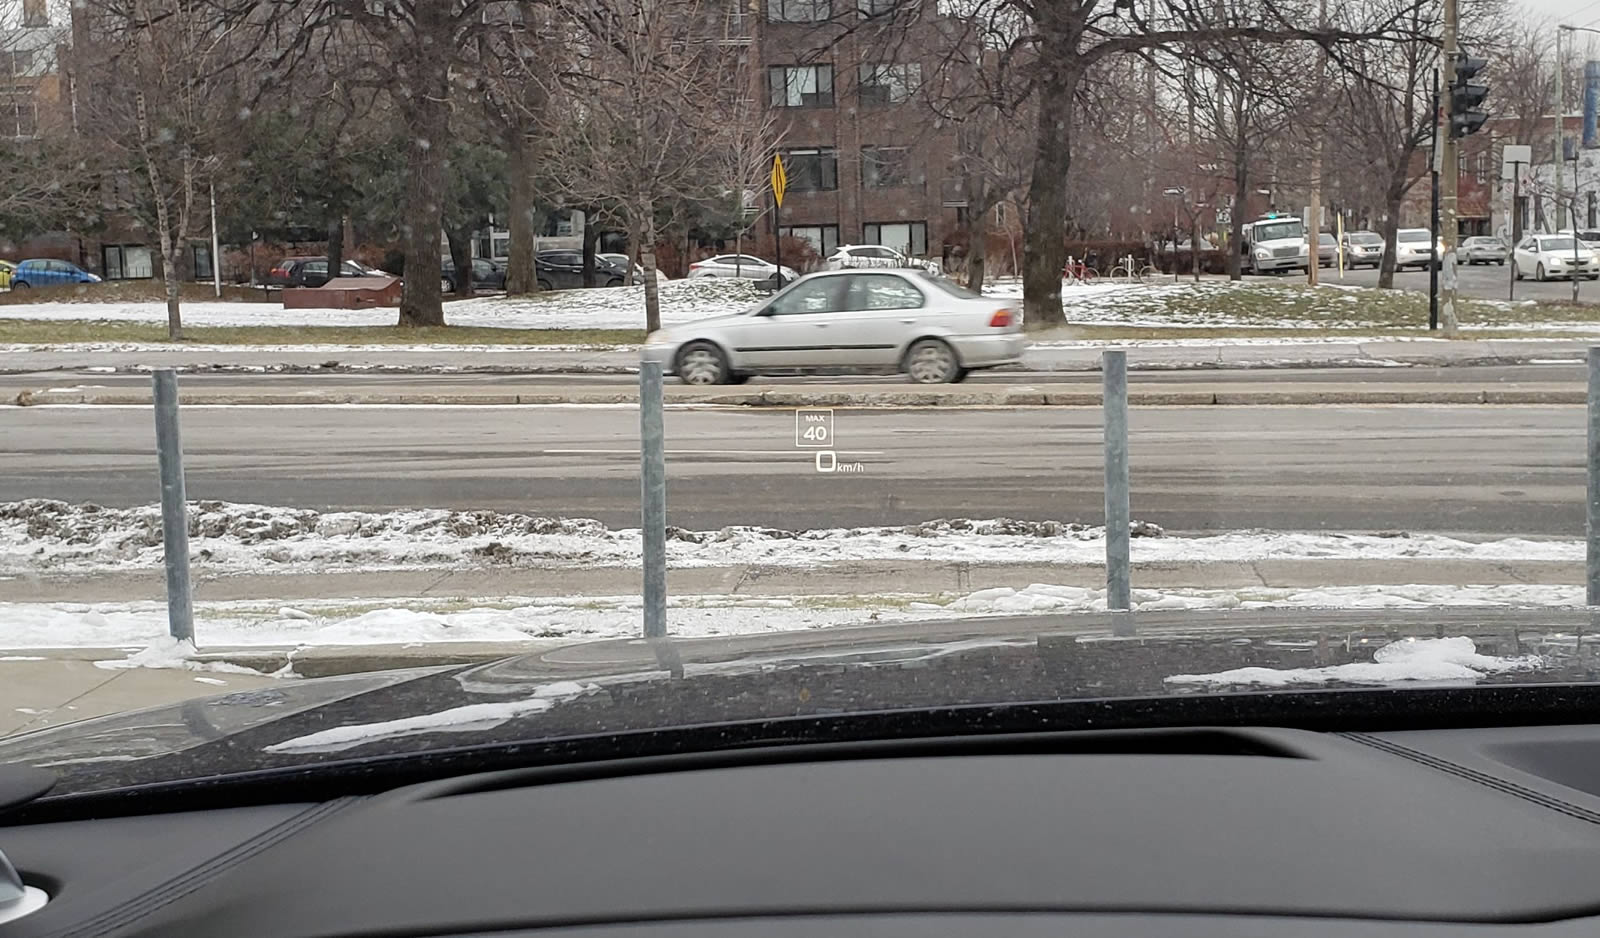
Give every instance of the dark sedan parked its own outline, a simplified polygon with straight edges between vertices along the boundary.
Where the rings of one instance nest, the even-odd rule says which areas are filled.
[[[474,290],[504,291],[506,276],[504,268],[485,258],[472,258],[472,277]],[[447,293],[454,293],[458,286],[455,266],[452,259],[447,257],[442,259],[441,271],[442,289]]]
[[[268,286],[289,287],[322,287],[330,280],[326,257],[285,257],[266,275],[265,282]],[[342,276],[353,277],[367,275],[371,270],[353,261],[345,261],[342,265]]]
[[[582,252],[573,250],[549,250],[539,252],[536,259],[539,286],[541,290],[580,288],[584,286],[583,275]],[[612,287],[624,285],[628,270],[621,265],[597,255],[595,259],[595,286]]]

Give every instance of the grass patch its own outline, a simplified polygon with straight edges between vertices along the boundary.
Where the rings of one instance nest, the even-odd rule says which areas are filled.
[[[287,326],[185,327],[185,343],[171,343],[176,349],[187,343],[226,345],[417,345],[443,344],[466,345],[584,345],[605,346],[643,343],[645,332],[637,329],[516,329],[487,327]],[[0,344],[123,343],[167,343],[166,326],[161,323],[7,319],[0,318]]]

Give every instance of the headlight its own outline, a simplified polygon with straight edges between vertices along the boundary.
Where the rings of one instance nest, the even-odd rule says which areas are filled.
[[[1258,249],[1255,253],[1256,258],[1261,259],[1267,259],[1271,257],[1271,253],[1265,249]]]

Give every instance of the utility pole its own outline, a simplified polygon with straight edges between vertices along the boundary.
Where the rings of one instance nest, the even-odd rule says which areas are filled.
[[[1315,138],[1312,171],[1312,185],[1309,214],[1306,226],[1308,238],[1309,261],[1307,271],[1307,282],[1313,286],[1318,283],[1320,266],[1320,242],[1322,211],[1322,196],[1323,180],[1322,176],[1323,136],[1319,129],[1315,131]],[[1319,55],[1316,94],[1320,97],[1326,72],[1327,52],[1324,46]],[[1327,0],[1319,0],[1319,28],[1326,28]],[[1455,0],[1447,0],[1448,4]]]
[[[1455,266],[1459,226],[1457,218],[1459,163],[1457,142],[1452,118],[1447,116],[1443,121],[1445,132],[1441,134],[1437,124],[1438,144],[1441,148],[1440,201],[1442,238],[1443,242],[1441,254],[1435,261],[1441,269],[1442,294],[1440,304],[1440,314],[1445,336],[1453,336],[1459,327],[1456,314],[1457,282]],[[1446,72],[1453,90],[1455,84],[1456,64],[1460,56],[1457,0],[1443,0],[1443,50]],[[1454,103],[1445,113],[1452,116]]]

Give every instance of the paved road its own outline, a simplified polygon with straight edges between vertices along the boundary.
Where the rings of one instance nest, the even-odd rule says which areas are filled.
[[[1510,263],[1505,266],[1493,265],[1458,266],[1459,288],[1465,296],[1502,300],[1510,299]],[[1572,297],[1571,281],[1555,280],[1538,283],[1529,278],[1515,283],[1515,296],[1517,300],[1533,299],[1570,301]],[[1429,271],[1414,269],[1395,273],[1395,287],[1426,292],[1429,288]],[[1376,268],[1365,267],[1346,271],[1342,283],[1376,286],[1378,275]],[[1579,281],[1580,301],[1600,302],[1600,281]],[[1323,282],[1341,283],[1337,270],[1324,268],[1319,274]]]
[[[1581,407],[1331,407],[1140,408],[1132,418],[1133,514],[1180,531],[1248,528],[1424,531],[1574,536],[1583,529],[1584,416]],[[1103,513],[1099,414],[1092,408],[915,411],[841,410],[835,414],[839,461],[861,472],[818,473],[811,454],[794,448],[794,415],[786,412],[685,407],[668,411],[670,521],[694,529],[741,523],[797,528],[903,523],[941,517],[1012,517],[1098,521]],[[183,414],[190,497],[324,508],[383,509],[406,506],[450,506],[597,518],[616,527],[637,524],[637,413],[632,407],[189,407]],[[149,421],[145,408],[49,408],[0,408],[0,501],[41,497],[119,505],[152,503],[158,495]]]
[[[1425,366],[1370,368],[1351,367],[1298,368],[1146,370],[1131,366],[1135,383],[1181,386],[1226,383],[1270,387],[1284,384],[1381,382],[1385,384],[1441,384],[1486,386],[1520,382],[1570,382],[1580,387],[1586,379],[1581,347],[1556,353],[1533,364]],[[237,387],[307,390],[412,390],[423,392],[441,385],[493,388],[502,386],[571,387],[637,387],[637,374],[545,374],[457,373],[442,375],[370,372],[334,372],[301,374],[199,373],[182,375],[181,387],[215,392]],[[9,397],[22,388],[37,390],[59,387],[149,388],[152,381],[148,374],[124,373],[119,374],[40,372],[5,376],[0,386],[0,398]],[[968,377],[968,383],[1013,385],[1062,384],[1100,385],[1100,371],[977,372]],[[792,376],[753,377],[750,385],[818,385],[847,384],[913,388],[904,375]]]

